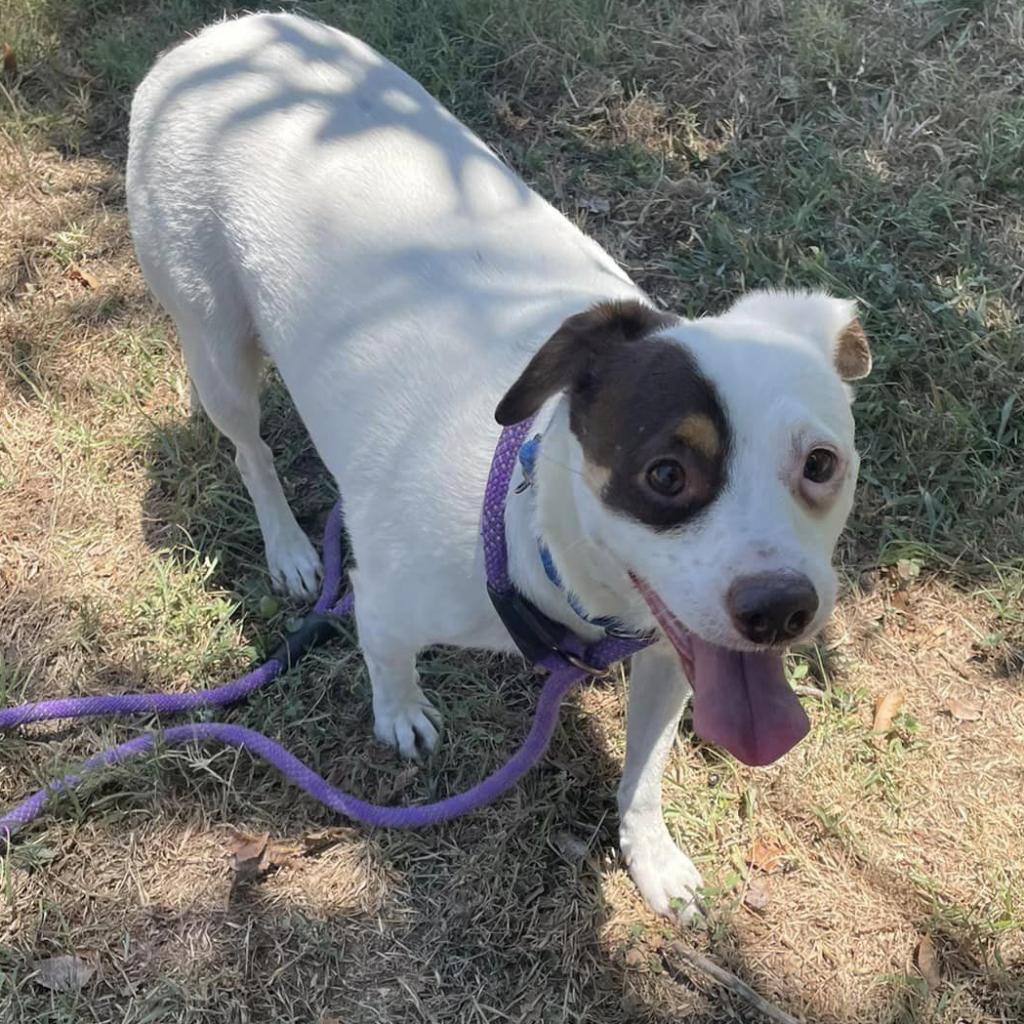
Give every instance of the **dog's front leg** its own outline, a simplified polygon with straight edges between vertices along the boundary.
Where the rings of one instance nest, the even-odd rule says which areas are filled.
[[[360,646],[371,681],[375,734],[380,741],[397,748],[403,757],[418,759],[421,754],[433,751],[438,743],[441,717],[420,688],[415,659],[421,645],[410,633],[409,623],[403,620],[396,607],[396,594],[401,593],[400,586],[390,588],[354,569],[350,575],[355,597],[355,614]]]
[[[675,846],[662,817],[662,778],[664,766],[676,736],[678,723],[690,690],[677,657],[667,644],[661,643],[634,656],[629,685],[627,711],[627,743],[624,772],[618,793],[620,820],[620,847],[632,878],[649,906],[656,912],[685,921],[696,913],[695,895],[702,883],[699,873],[689,858]]]

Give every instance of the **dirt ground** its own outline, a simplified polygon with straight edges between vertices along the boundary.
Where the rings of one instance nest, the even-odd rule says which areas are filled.
[[[540,190],[610,249],[661,304],[687,314],[719,309],[745,288],[766,284],[822,286],[860,298],[877,365],[855,402],[863,466],[856,510],[840,548],[844,595],[825,636],[790,657],[814,730],[781,764],[747,770],[682,729],[666,781],[666,821],[707,879],[708,921],[682,938],[791,1015],[816,1024],[1024,1021],[1024,393],[1024,11],[1016,0],[739,0],[732,4],[651,0],[323,0],[302,9],[365,36],[452,106]],[[514,794],[476,815],[418,834],[349,828],[244,755],[211,747],[170,750],[100,777],[53,804],[0,861],[0,1019],[6,1022],[563,1022],[765,1021],[671,949],[678,933],[644,909],[617,855],[615,791],[624,745],[624,678],[589,682],[570,702],[548,757]],[[196,0],[2,0],[0,96],[0,700],[5,704],[65,694],[194,689],[239,673],[275,646],[300,606],[270,599],[255,520],[223,440],[187,412],[187,381],[169,323],[148,296],[130,251],[122,187],[130,91],[161,49],[237,5]],[[217,716],[272,734],[334,782],[375,800],[422,801],[463,788],[502,762],[521,738],[536,686],[516,661],[430,651],[422,663],[427,690],[446,714],[445,747],[424,766],[407,766],[372,740],[367,678],[350,636],[317,652],[268,692]],[[0,801],[6,806],[105,746],[155,722],[36,725],[0,736]],[[264,429],[301,522],[318,535],[335,494],[283,393],[268,381]],[[273,840],[267,870],[236,869],[239,833]],[[872,733],[877,702],[903,697],[887,729]],[[64,956],[79,984],[54,976],[53,958]]]

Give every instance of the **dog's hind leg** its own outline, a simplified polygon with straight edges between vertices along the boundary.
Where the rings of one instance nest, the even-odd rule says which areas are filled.
[[[316,593],[321,562],[309,539],[298,524],[285,498],[270,450],[259,434],[260,407],[259,402],[261,358],[247,314],[239,301],[218,298],[218,302],[201,317],[189,312],[174,315],[191,380],[192,392],[215,425],[236,446],[235,462],[252,500],[263,537],[269,570],[274,586],[296,596],[309,597]]]
[[[397,748],[403,757],[419,759],[421,752],[432,752],[438,744],[441,717],[420,688],[415,663],[418,646],[410,639],[406,625],[396,614],[396,594],[401,593],[402,581],[388,580],[378,574],[370,575],[356,568],[350,575],[355,597],[355,615],[360,646],[371,680],[375,734],[380,741]]]
[[[635,655],[630,674],[627,709],[627,736],[625,766],[618,794],[620,821],[620,848],[634,881],[650,907],[658,913],[688,921],[696,912],[695,898],[702,881],[692,862],[675,844],[664,822],[662,808],[662,777],[665,764],[676,737],[678,724],[690,690],[674,652],[664,642]]]

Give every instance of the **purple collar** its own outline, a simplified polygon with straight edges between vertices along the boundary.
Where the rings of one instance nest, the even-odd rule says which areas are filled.
[[[514,588],[509,576],[505,521],[505,511],[512,475],[533,422],[533,418],[503,429],[496,446],[484,496],[481,530],[483,542],[488,594],[498,614],[520,652],[532,664],[548,667],[570,666],[590,674],[602,671],[614,661],[621,659],[653,643],[653,636],[628,634],[617,628],[606,629],[606,636],[589,645],[563,625],[548,617]]]

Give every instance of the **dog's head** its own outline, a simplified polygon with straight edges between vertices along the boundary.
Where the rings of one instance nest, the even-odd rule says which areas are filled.
[[[568,319],[537,353],[499,405],[495,417],[504,425],[524,420],[556,393],[565,392],[577,466],[571,466],[577,511],[587,540],[608,552],[621,566],[683,661],[695,690],[695,727],[749,763],[768,763],[794,744],[807,729],[806,717],[784,682],[780,648],[814,633],[831,614],[838,589],[831,556],[852,504],[858,466],[847,382],[867,375],[872,360],[852,303],[817,293],[754,292],[720,316],[685,322],[637,302],[604,303]]]

